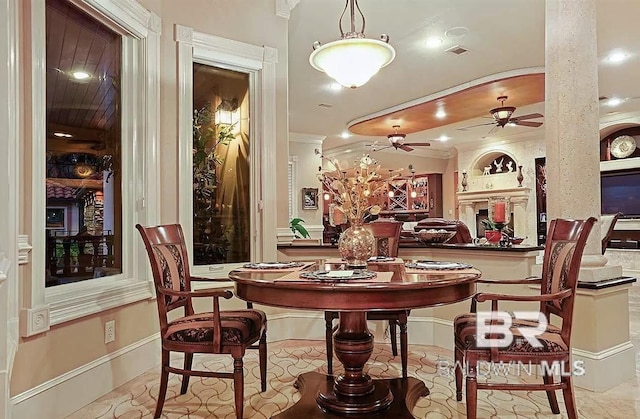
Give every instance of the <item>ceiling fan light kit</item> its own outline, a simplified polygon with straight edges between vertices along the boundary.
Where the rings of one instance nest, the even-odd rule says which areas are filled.
[[[510,118],[517,108],[513,107],[504,107],[504,101],[509,97],[505,96],[501,96],[497,98],[501,102],[501,106],[497,108],[492,109],[490,112],[493,117],[500,127],[504,127],[508,123]]]
[[[392,62],[395,57],[395,50],[388,42],[390,38],[386,35],[382,35],[380,40],[366,38],[364,34],[365,24],[365,19],[357,0],[346,0],[346,4],[339,21],[341,39],[322,45],[316,41],[313,46],[314,50],[309,58],[310,64],[316,69],[324,72],[344,87],[355,88],[362,86],[383,67]],[[345,33],[342,28],[342,20],[348,7],[350,11],[350,31]],[[355,12],[357,8],[362,21],[362,27],[360,31],[355,30]]]
[[[530,114],[514,117],[512,117],[517,107],[504,106],[504,102],[509,97],[505,96],[500,96],[496,99],[501,102],[501,106],[490,110],[490,113],[494,119],[494,122],[485,123],[464,127],[458,128],[458,130],[465,131],[471,128],[489,125],[494,125],[494,127],[488,132],[491,133],[498,128],[503,128],[508,125],[511,126],[517,126],[538,127],[542,125],[542,122],[526,121],[528,119],[541,118],[544,116],[538,113]]]

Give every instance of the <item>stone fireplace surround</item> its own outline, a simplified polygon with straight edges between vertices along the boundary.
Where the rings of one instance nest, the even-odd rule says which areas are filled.
[[[477,231],[476,221],[479,210],[488,208],[489,197],[502,196],[510,198],[511,210],[513,215],[514,237],[532,237],[527,230],[528,225],[527,218],[527,206],[531,192],[530,188],[524,187],[516,187],[514,188],[491,189],[475,191],[458,192],[459,217],[468,227],[472,233]]]

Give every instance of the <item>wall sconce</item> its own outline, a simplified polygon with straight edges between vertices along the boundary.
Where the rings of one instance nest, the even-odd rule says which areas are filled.
[[[223,99],[216,109],[215,116],[215,125],[220,124],[229,125],[234,127],[234,131],[239,131],[240,112],[238,104],[238,98],[232,99]]]

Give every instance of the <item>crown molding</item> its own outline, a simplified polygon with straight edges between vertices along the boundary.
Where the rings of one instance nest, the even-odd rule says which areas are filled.
[[[291,132],[289,134],[289,142],[301,143],[305,143],[317,145],[322,145],[322,143],[327,136],[321,135],[317,135],[301,133]]]
[[[287,19],[289,19],[291,10],[301,1],[299,0],[275,0],[275,14],[280,17]]]
[[[407,155],[431,158],[443,159],[447,160],[455,156],[455,148],[443,149],[432,149],[428,147],[416,147],[413,151],[409,152],[400,151],[390,147],[382,150],[373,151],[371,146],[376,142],[366,140],[328,149],[323,151],[324,157],[336,157],[343,154],[362,152],[362,154],[370,154],[373,158],[377,153],[394,154],[403,153]]]

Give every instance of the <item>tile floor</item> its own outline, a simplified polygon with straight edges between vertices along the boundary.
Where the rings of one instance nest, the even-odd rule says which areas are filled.
[[[297,374],[308,371],[326,371],[324,341],[291,341],[270,343],[268,366],[268,387],[265,393],[259,393],[259,372],[256,351],[250,351],[245,358],[245,404],[244,417],[249,418],[268,418],[296,402],[299,396],[293,385]],[[450,419],[465,417],[465,403],[455,401],[455,388],[453,377],[439,372],[438,363],[452,361],[452,351],[430,346],[411,345],[410,349],[409,374],[423,380],[431,391],[430,395],[418,401],[413,413],[417,418]],[[171,375],[162,418],[234,418],[232,380],[192,378],[188,393],[179,396],[180,376]],[[160,373],[155,369],[142,375],[71,415],[66,419],[153,418]],[[567,418],[559,391],[561,415],[552,415],[544,392],[501,392],[479,391],[478,418],[522,419]],[[580,419],[617,418],[621,419],[640,418],[640,386],[636,378],[603,393],[595,393],[576,388],[576,396]],[[368,367],[369,374],[375,377],[400,377],[400,362],[398,357],[392,358],[388,344],[377,344]],[[630,301],[631,323],[631,338],[637,349],[640,344],[640,285],[633,284]],[[233,370],[230,357],[196,356],[195,361],[205,368]],[[636,369],[640,372],[640,360],[636,360]]]

